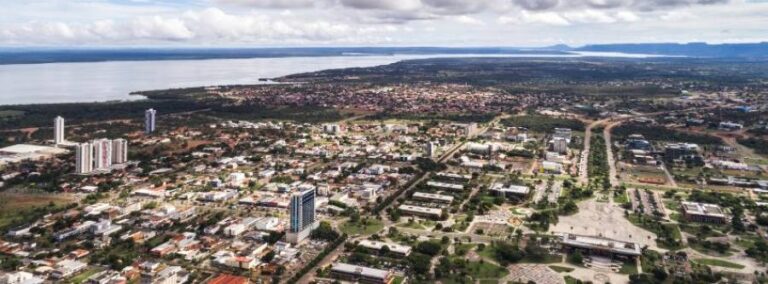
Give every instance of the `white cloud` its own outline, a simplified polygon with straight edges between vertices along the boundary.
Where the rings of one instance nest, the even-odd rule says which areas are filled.
[[[473,17],[465,15],[462,15],[452,18],[456,21],[463,24],[472,25],[483,26],[486,24],[483,21]]]

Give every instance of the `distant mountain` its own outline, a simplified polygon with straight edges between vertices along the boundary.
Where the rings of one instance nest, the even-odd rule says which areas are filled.
[[[763,42],[759,43],[725,44],[689,43],[685,44],[669,43],[610,44],[588,45],[583,47],[571,49],[573,51],[612,52],[643,54],[665,55],[697,57],[732,58],[738,58],[755,57],[764,58],[768,57],[768,43]]]

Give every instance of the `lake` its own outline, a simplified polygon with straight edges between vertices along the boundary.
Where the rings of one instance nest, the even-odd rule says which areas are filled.
[[[273,78],[291,74],[339,68],[366,67],[388,64],[403,60],[440,57],[494,56],[499,57],[568,57],[591,56],[626,57],[647,57],[643,55],[631,55],[611,53],[583,53],[570,55],[474,55],[470,54],[430,55],[354,56],[302,57],[233,59],[138,61],[126,61],[0,65],[0,105],[52,103],[85,102],[140,99],[142,96],[130,96],[129,92],[160,89],[202,86],[239,84],[258,84],[260,78]]]

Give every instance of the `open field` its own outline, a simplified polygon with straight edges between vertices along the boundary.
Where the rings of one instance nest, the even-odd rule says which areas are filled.
[[[24,221],[32,216],[39,217],[50,211],[67,205],[74,201],[74,198],[66,195],[41,193],[40,194],[24,193],[16,193],[0,192],[0,228],[4,228],[15,223]]]

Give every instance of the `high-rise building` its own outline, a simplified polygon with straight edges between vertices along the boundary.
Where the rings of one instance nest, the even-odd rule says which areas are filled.
[[[121,138],[112,140],[112,164],[123,164],[127,162],[128,144],[127,140]]]
[[[568,143],[566,139],[564,138],[555,138],[551,140],[552,146],[552,150],[560,154],[567,154],[568,150]]]
[[[86,174],[92,172],[93,168],[93,160],[92,151],[93,149],[91,143],[81,143],[76,146],[75,156],[76,162],[76,173],[81,174]]]
[[[156,128],[156,110],[155,110],[151,108],[145,111],[145,132],[146,134],[150,134],[154,132]]]
[[[54,143],[57,145],[62,144],[65,140],[64,120],[61,116],[57,116],[54,120]]]
[[[300,187],[300,191],[293,194],[290,201],[290,218],[289,231],[287,235],[287,240],[292,243],[299,243],[308,237],[312,229],[316,227],[317,224],[315,218],[315,186],[306,186]]]
[[[94,170],[105,170],[110,168],[112,164],[112,141],[108,139],[98,139],[93,141],[92,140],[93,147]]]
[[[437,143],[429,141],[426,146],[427,157],[432,158],[436,156],[437,149],[438,147]]]

